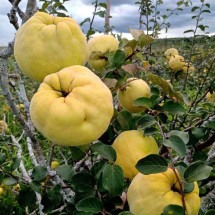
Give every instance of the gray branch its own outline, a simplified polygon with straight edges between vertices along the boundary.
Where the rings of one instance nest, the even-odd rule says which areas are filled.
[[[20,168],[23,175],[25,179],[29,184],[30,182],[31,184],[32,180],[28,174],[27,170],[26,169],[22,160],[20,161],[20,165],[19,168]],[[14,145],[15,146],[18,148],[17,157],[18,158],[22,159],[21,158],[22,154],[22,148],[17,139],[12,135],[11,134],[11,138]],[[40,194],[36,192],[35,192],[37,200],[37,201],[39,208],[39,213],[40,215],[44,215],[43,211],[42,211],[44,207],[41,203],[41,199],[42,199]]]
[[[35,151],[36,156],[37,154],[38,161],[41,165],[45,165],[45,158],[44,158],[40,144],[36,138],[35,138],[34,134],[31,130],[28,124],[25,120],[24,116],[20,113],[20,111],[16,105],[15,99],[12,95],[9,88],[8,79],[8,69],[7,60],[5,59],[1,59],[0,57],[0,77],[1,75],[0,82],[0,86],[2,90],[3,96],[5,97],[6,101],[12,112],[16,117],[22,126],[25,132],[25,135],[30,138],[33,144],[33,147]]]
[[[33,14],[34,16],[34,14],[37,10],[37,1],[35,0],[28,0],[26,9],[25,13],[25,17],[23,17],[22,22],[22,24],[28,20]]]

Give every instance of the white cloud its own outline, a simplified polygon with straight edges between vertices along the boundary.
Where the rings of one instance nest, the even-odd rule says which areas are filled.
[[[0,21],[1,25],[0,30],[0,46],[4,46],[6,45],[13,40],[15,33],[16,32],[15,29],[10,23],[7,16],[3,15],[0,15]]]
[[[136,0],[111,0],[111,14],[110,25],[115,27],[114,31],[127,33],[129,28],[138,28],[139,26],[138,20],[139,16],[138,5],[134,4]],[[169,19],[171,26],[167,34],[162,30],[160,37],[177,37],[190,36],[188,35],[183,35],[183,31],[195,28],[195,21],[190,19],[192,15],[190,11],[191,8],[187,8],[177,16],[173,16]],[[0,9],[0,46],[9,44],[8,42],[12,41],[15,33],[15,29],[9,22],[7,15],[11,9],[11,5],[8,0],[1,0]],[[65,7],[69,10],[68,15],[70,15],[79,23],[83,21],[86,17],[92,18],[93,13],[94,9],[94,5],[92,5],[93,0],[73,0],[65,2]],[[214,23],[215,19],[215,0],[207,0],[211,5],[211,14],[204,14],[203,24],[210,26],[209,31],[211,33],[215,33],[215,27]],[[97,16],[96,15],[93,25],[97,30],[104,31],[104,19]],[[165,9],[170,7],[174,9],[176,2],[179,0],[164,0],[164,4],[160,8],[161,13],[165,13]],[[22,0],[20,4],[21,9],[25,11],[27,0]],[[82,27],[85,33],[89,28],[89,23],[87,23]],[[197,1],[193,1],[193,6],[199,3],[199,0]],[[41,6],[43,3],[38,1],[38,5]]]

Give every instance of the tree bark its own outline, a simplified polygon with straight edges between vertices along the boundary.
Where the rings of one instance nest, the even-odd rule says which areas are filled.
[[[107,8],[106,7],[105,21],[105,25],[104,28],[105,26],[105,30],[104,34],[108,34],[110,31],[110,0],[106,0],[106,4]]]

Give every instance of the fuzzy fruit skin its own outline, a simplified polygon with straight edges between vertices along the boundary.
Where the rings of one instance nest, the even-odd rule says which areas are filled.
[[[209,91],[206,95],[206,97],[207,101],[211,102],[215,102],[215,92],[211,93]]]
[[[102,72],[104,68],[107,64],[107,60],[102,56],[107,53],[116,51],[118,49],[119,41],[111,35],[99,35],[92,38],[88,41],[88,45],[89,51],[90,56],[88,62],[91,67],[96,71],[94,72]]]
[[[60,164],[58,161],[52,161],[51,164],[51,169],[55,170]]]
[[[43,12],[37,12],[24,24],[20,27],[16,34],[14,48],[14,52],[15,58],[21,70],[24,74],[37,81],[42,82],[45,76],[49,74],[57,72],[62,69],[69,66],[76,65],[85,65],[89,55],[88,50],[86,38],[81,29],[74,19],[67,17],[56,17]]]
[[[38,90],[33,97],[30,104],[30,115],[33,123],[38,130],[46,137],[54,143],[66,146],[77,146],[84,145],[96,140],[105,132],[108,127],[114,111],[113,106],[112,94],[108,87],[101,81],[101,79],[87,68],[82,66],[77,65],[75,66],[67,67],[56,73],[48,75],[40,86]]]
[[[173,70],[177,71],[183,68],[184,65],[185,67],[186,62],[185,64],[184,59],[183,57],[179,55],[174,55],[176,56],[172,56],[169,61],[169,67]]]
[[[4,188],[2,187],[0,187],[0,196],[2,196],[5,192]]]
[[[190,64],[190,66],[188,63],[184,63],[186,64],[181,68],[183,72],[188,73],[186,72],[190,73],[195,71],[195,67]]]
[[[174,48],[170,48],[166,50],[164,54],[167,60],[170,60],[171,56],[174,56],[179,54],[178,50]]]
[[[149,98],[151,95],[151,91],[149,86],[146,82],[141,79],[130,78],[125,82],[127,82],[125,88],[121,89],[119,89],[117,93],[118,99],[119,102],[124,109],[132,113],[136,113],[145,111],[146,109],[145,107],[141,106],[136,106],[133,104],[136,99],[139,98],[144,97]]]
[[[138,171],[135,166],[138,161],[139,160],[144,157],[150,154],[158,154],[158,146],[155,140],[152,136],[144,136],[142,131],[136,130],[131,130],[129,131],[125,131],[123,132],[117,137],[112,145],[112,147],[116,150],[117,156],[116,164],[120,165],[123,170],[125,177],[132,179],[138,174]]]
[[[132,181],[128,188],[127,197],[130,210],[134,215],[158,215],[162,214],[164,208],[169,205],[172,204],[176,205],[183,206],[181,196],[179,192],[171,190],[174,185],[176,190],[179,190],[179,184],[173,170],[169,168],[166,172],[155,174],[145,175],[138,173]],[[197,215],[200,208],[200,204],[199,189],[197,183],[198,182],[194,182],[194,190],[190,193],[185,194],[185,203],[187,211],[186,215]]]

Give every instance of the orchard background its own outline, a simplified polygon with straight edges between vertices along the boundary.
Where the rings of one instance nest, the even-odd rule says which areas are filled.
[[[154,155],[141,159],[136,168],[142,173],[147,174],[163,172],[168,166],[179,171],[183,176],[183,187],[182,194],[192,191],[192,182],[197,181],[200,189],[201,204],[200,215],[210,215],[215,214],[215,97],[215,59],[214,55],[215,47],[215,37],[206,35],[207,29],[211,27],[202,24],[205,13],[211,13],[210,4],[203,0],[191,1],[182,0],[177,2],[174,10],[168,10],[162,15],[158,9],[166,1],[135,1],[139,8],[139,29],[129,29],[133,39],[129,40],[113,32],[113,28],[110,24],[111,20],[111,4],[109,0],[101,2],[97,0],[91,2],[95,9],[92,17],[88,17],[80,23],[80,27],[89,22],[89,29],[85,33],[88,40],[97,32],[94,26],[94,17],[98,16],[104,19],[104,33],[114,35],[120,42],[118,50],[106,56],[108,63],[103,73],[98,74],[101,79],[111,90],[114,100],[115,113],[107,130],[98,140],[85,147],[61,147],[51,142],[35,129],[31,121],[29,110],[29,104],[32,97],[39,87],[39,83],[30,79],[21,73],[13,55],[13,41],[6,47],[1,47],[0,52],[0,121],[0,214],[73,214],[77,215],[104,214],[130,214],[126,196],[126,191],[131,181],[124,177],[121,169],[116,163],[116,152],[111,146],[115,138],[124,131],[133,130],[143,130],[145,136],[153,135],[159,146],[159,155]],[[145,80],[151,88],[152,94],[151,98],[140,98],[135,101],[135,105],[147,107],[147,111],[137,114],[133,114],[123,109],[118,102],[116,92],[129,77],[135,77]],[[12,9],[8,13],[8,18],[15,29],[19,29],[19,22],[24,23],[38,10],[59,16],[66,16],[65,0],[40,0],[42,6],[38,9],[36,0],[29,0],[24,12],[19,7],[20,0],[9,0]],[[191,38],[159,39],[159,33],[164,29],[168,30],[171,26],[170,17],[176,13],[180,13],[186,6],[190,9],[196,24],[192,29],[187,29],[185,33],[193,33]],[[184,58],[188,66],[186,70],[175,71],[171,69],[164,55],[165,50],[175,47]],[[174,214],[185,214],[183,208],[170,206]],[[190,66],[194,66],[194,71],[189,71]],[[162,214],[169,214],[167,209]],[[201,30],[201,35],[196,34]],[[208,98],[209,92],[212,97]]]

